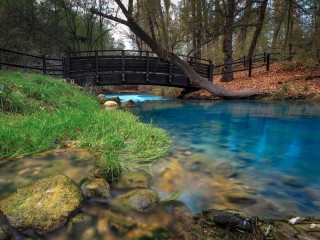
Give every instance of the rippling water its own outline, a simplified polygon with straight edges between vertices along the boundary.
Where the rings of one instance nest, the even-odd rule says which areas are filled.
[[[224,208],[228,207],[241,209],[253,214],[268,216],[283,216],[288,214],[311,215],[319,215],[320,205],[320,133],[320,107],[318,103],[288,101],[280,102],[246,101],[166,101],[164,102],[148,102],[140,104],[134,111],[145,122],[152,122],[156,125],[168,131],[179,151],[171,158],[171,172],[167,174],[169,187],[164,184],[165,180],[160,178],[157,188],[165,194],[175,191],[182,191],[181,199],[186,202],[193,211],[198,211],[208,207]]]

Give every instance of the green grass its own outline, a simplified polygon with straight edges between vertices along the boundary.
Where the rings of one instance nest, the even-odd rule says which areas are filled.
[[[128,112],[117,110],[108,111],[102,110],[96,98],[76,87],[59,80],[36,74],[27,74],[7,71],[0,73],[0,84],[5,86],[3,93],[0,93],[0,159],[18,157],[59,147],[67,140],[77,141],[77,147],[90,149],[97,157],[96,166],[101,174],[108,179],[116,179],[124,167],[133,167],[136,162],[142,159],[154,159],[164,154],[168,149],[169,140],[164,130],[156,128],[149,124],[144,124],[139,121],[138,117]]]

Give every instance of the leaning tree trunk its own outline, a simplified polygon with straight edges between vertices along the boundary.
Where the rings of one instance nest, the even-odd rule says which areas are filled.
[[[194,85],[202,88],[214,95],[223,98],[245,98],[252,97],[258,94],[257,91],[251,90],[247,90],[235,92],[221,87],[211,82],[197,74],[190,65],[175,54],[167,51],[168,50],[161,46],[150,36],[142,29],[134,19],[131,13],[126,9],[121,0],[115,0],[127,19],[128,20],[121,19],[117,17],[107,14],[100,12],[96,9],[92,9],[91,12],[117,22],[125,25],[129,27],[129,29],[148,45],[152,50],[155,53],[160,57],[177,65],[190,80],[190,82]]]

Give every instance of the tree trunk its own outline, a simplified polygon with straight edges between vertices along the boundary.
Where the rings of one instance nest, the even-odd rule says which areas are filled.
[[[227,12],[225,26],[225,31],[223,43],[224,62],[224,67],[222,70],[222,80],[220,81],[228,82],[226,81],[231,81],[234,79],[233,74],[233,68],[232,64],[233,58],[233,47],[232,43],[233,31],[234,20],[235,10],[235,1],[233,0],[228,0],[227,3]]]
[[[263,26],[263,24],[265,17],[268,0],[263,0],[262,5],[261,3],[261,8],[259,17],[258,24],[255,30],[254,34],[250,47],[247,57],[250,58],[252,58],[254,52],[256,47],[257,42]]]
[[[114,0],[119,6],[124,14],[127,20],[120,19],[114,16],[102,13],[95,9],[91,9],[92,13],[105,17],[111,20],[116,21],[125,25],[129,27],[129,29],[148,45],[152,50],[156,54],[166,60],[170,61],[174,64],[177,65],[190,80],[190,83],[196,87],[200,87],[206,90],[212,94],[219,97],[224,98],[245,98],[252,97],[258,95],[257,91],[251,90],[245,90],[240,92],[236,92],[228,90],[217,85],[212,83],[195,72],[191,66],[185,61],[173,53],[169,53],[167,49],[166,49],[160,45],[139,26],[134,19],[129,13],[123,4],[121,0]]]

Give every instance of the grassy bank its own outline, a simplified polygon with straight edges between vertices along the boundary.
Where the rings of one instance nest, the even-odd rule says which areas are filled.
[[[89,148],[97,157],[97,165],[103,174],[115,176],[125,166],[129,166],[142,159],[154,159],[167,152],[169,140],[165,132],[150,125],[141,123],[137,117],[130,113],[119,110],[106,111],[101,109],[95,97],[83,91],[60,80],[54,79],[42,75],[11,72],[0,72],[0,85],[4,85],[4,89],[0,96],[0,159],[22,156],[50,149],[61,147],[66,140],[76,141],[76,147]]]

